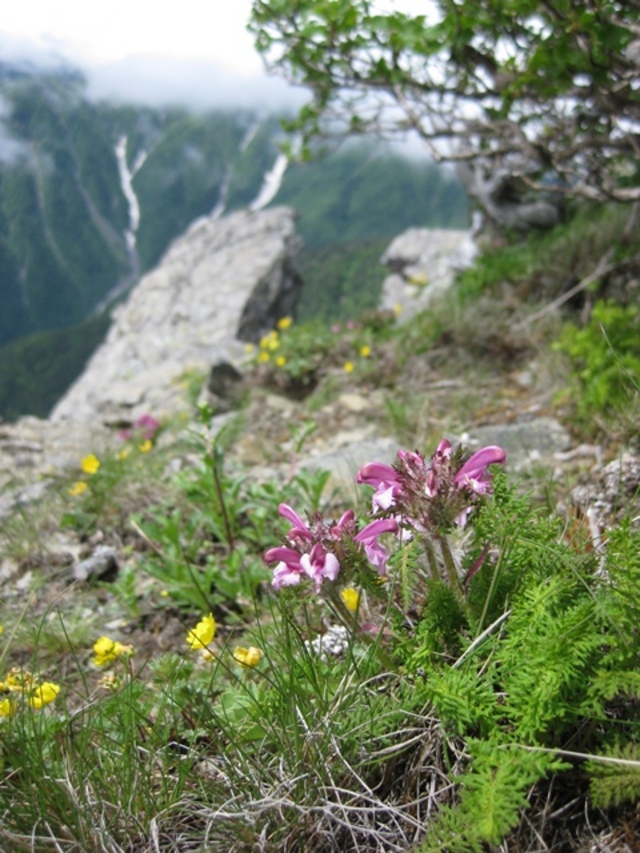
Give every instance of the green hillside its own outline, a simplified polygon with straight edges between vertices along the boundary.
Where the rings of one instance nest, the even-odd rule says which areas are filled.
[[[393,237],[411,226],[461,228],[468,226],[468,198],[452,172],[425,160],[413,160],[366,142],[348,144],[332,154],[309,162],[292,164],[287,171],[275,202],[289,205],[300,211],[299,230],[307,246],[314,247],[376,237]]]

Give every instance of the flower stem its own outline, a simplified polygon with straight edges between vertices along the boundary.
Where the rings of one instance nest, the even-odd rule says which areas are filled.
[[[433,581],[440,581],[440,575],[438,569],[436,557],[432,542],[425,539],[424,542],[427,559],[431,575]]]
[[[437,538],[440,548],[451,587],[464,613],[468,615],[469,609],[468,604],[452,553],[447,538],[441,534]]]

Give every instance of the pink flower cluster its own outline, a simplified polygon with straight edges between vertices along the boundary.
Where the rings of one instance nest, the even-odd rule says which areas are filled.
[[[379,519],[372,522],[357,533],[354,512],[348,509],[336,523],[327,524],[318,513],[308,525],[289,505],[283,503],[279,507],[279,514],[293,524],[287,535],[287,545],[270,549],[264,554],[266,563],[276,563],[272,584],[277,588],[298,585],[304,577],[312,580],[318,593],[324,580],[336,580],[349,547],[348,543],[352,542],[361,547],[367,559],[381,576],[385,575],[388,553],[378,540],[383,533],[397,533],[398,525],[395,519]]]
[[[292,524],[286,536],[286,544],[266,551],[264,557],[267,564],[275,564],[272,584],[276,588],[299,585],[304,578],[314,582],[316,592],[320,592],[324,581],[336,581],[343,565],[354,557],[354,544],[380,576],[385,576],[389,554],[378,538],[387,533],[411,535],[417,534],[442,536],[455,524],[463,527],[479,497],[492,491],[492,479],[489,465],[505,463],[506,455],[502,448],[495,446],[483,447],[464,462],[462,448],[454,450],[448,440],[442,440],[428,462],[420,452],[399,450],[394,466],[376,462],[368,463],[357,473],[356,482],[374,487],[372,509],[376,518],[357,533],[354,511],[348,509],[337,522],[327,523],[319,513],[307,523],[287,504],[281,503],[277,511]]]
[[[132,438],[148,441],[153,441],[161,427],[161,423],[154,417],[150,414],[146,413],[137,418],[129,429],[122,430],[119,435],[123,442]]]
[[[365,465],[358,473],[356,479],[358,483],[370,485],[375,489],[372,500],[374,513],[390,513],[419,532],[445,532],[453,523],[464,526],[478,497],[490,493],[493,481],[488,466],[505,463],[506,452],[498,446],[487,446],[473,454],[467,461],[463,461],[461,449],[454,451],[449,441],[443,439],[428,462],[420,452],[399,450],[394,466],[376,462]]]

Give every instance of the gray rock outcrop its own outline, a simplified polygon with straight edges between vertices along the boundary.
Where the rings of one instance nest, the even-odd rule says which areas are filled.
[[[477,251],[470,231],[441,229],[411,228],[394,239],[382,256],[381,261],[392,271],[383,284],[380,306],[381,310],[399,311],[400,322],[425,309],[451,286],[458,271],[470,265]]]
[[[262,211],[241,210],[222,219],[202,218],[193,223],[184,235],[172,244],[158,267],[144,276],[126,301],[114,311],[113,322],[106,339],[92,357],[82,375],[56,405],[50,417],[53,422],[82,421],[113,425],[128,423],[147,410],[162,417],[185,403],[180,381],[190,372],[205,376],[213,363],[222,360],[239,362],[243,355],[242,341],[254,341],[273,327],[279,318],[294,311],[302,284],[290,261],[300,245],[295,232],[294,211],[281,207]]]

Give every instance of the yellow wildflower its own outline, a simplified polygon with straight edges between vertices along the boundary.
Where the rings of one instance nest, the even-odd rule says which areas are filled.
[[[147,453],[151,450],[153,446],[153,442],[149,439],[145,439],[139,446],[139,451],[142,453]]]
[[[4,628],[1,624],[0,627],[0,635],[4,632]]]
[[[370,356],[371,354],[371,347],[367,345],[363,345],[360,349],[359,352],[361,357],[365,358]]]
[[[81,460],[81,467],[82,471],[88,474],[95,474],[99,469],[101,464],[98,458],[94,454],[90,454]]]
[[[283,367],[286,363],[286,357],[281,355],[278,355],[275,360],[275,364],[279,367]]]
[[[343,368],[346,373],[350,373],[354,371],[354,366],[353,362],[349,361],[348,361],[344,363]]]
[[[125,447],[120,450],[117,455],[117,459],[120,461],[123,461],[127,459],[130,454],[131,450],[129,447]]]
[[[254,353],[255,347],[253,343],[246,343],[244,346],[244,350],[245,354],[250,355]]]
[[[213,615],[210,613],[200,620],[194,629],[189,630],[187,634],[186,641],[191,648],[198,650],[205,649],[213,641],[216,631],[216,624]]]
[[[264,655],[264,650],[253,646],[248,647],[250,648],[238,647],[234,650],[233,655],[234,660],[243,667],[250,668],[257,666]]]
[[[28,701],[30,706],[35,709],[39,709],[55,700],[60,691],[60,686],[52,682],[45,682],[35,688]]]
[[[87,491],[88,487],[87,483],[84,481],[76,481],[67,491],[70,496],[75,497],[80,495]]]
[[[293,318],[290,316],[286,316],[277,321],[277,328],[281,330],[285,330],[291,326],[293,322]]]
[[[0,717],[10,717],[16,712],[17,708],[17,704],[15,700],[9,698],[5,698],[4,700],[0,701]]]
[[[34,686],[34,677],[28,670],[24,670],[19,667],[13,667],[7,676],[6,680],[3,684],[4,688],[13,692],[20,692],[24,693],[30,691]]]
[[[268,350],[273,351],[277,350],[280,346],[280,342],[278,338],[274,338],[270,340],[269,341],[267,345]]]
[[[270,360],[270,356],[269,353],[264,350],[261,350],[258,356],[258,361],[262,363],[266,363]]]
[[[353,612],[357,612],[360,596],[356,589],[352,588],[346,588],[341,591],[341,597],[347,609]]]
[[[95,666],[102,667],[114,661],[120,656],[133,654],[133,647],[113,640],[106,636],[101,636],[93,645],[94,656],[92,662]]]
[[[398,303],[396,303],[393,308],[394,313],[397,317],[398,316],[402,313],[404,309],[402,304]]]
[[[272,330],[272,331],[262,337],[260,341],[260,349],[269,349],[274,342],[278,342],[279,338],[279,334],[276,330]]]

